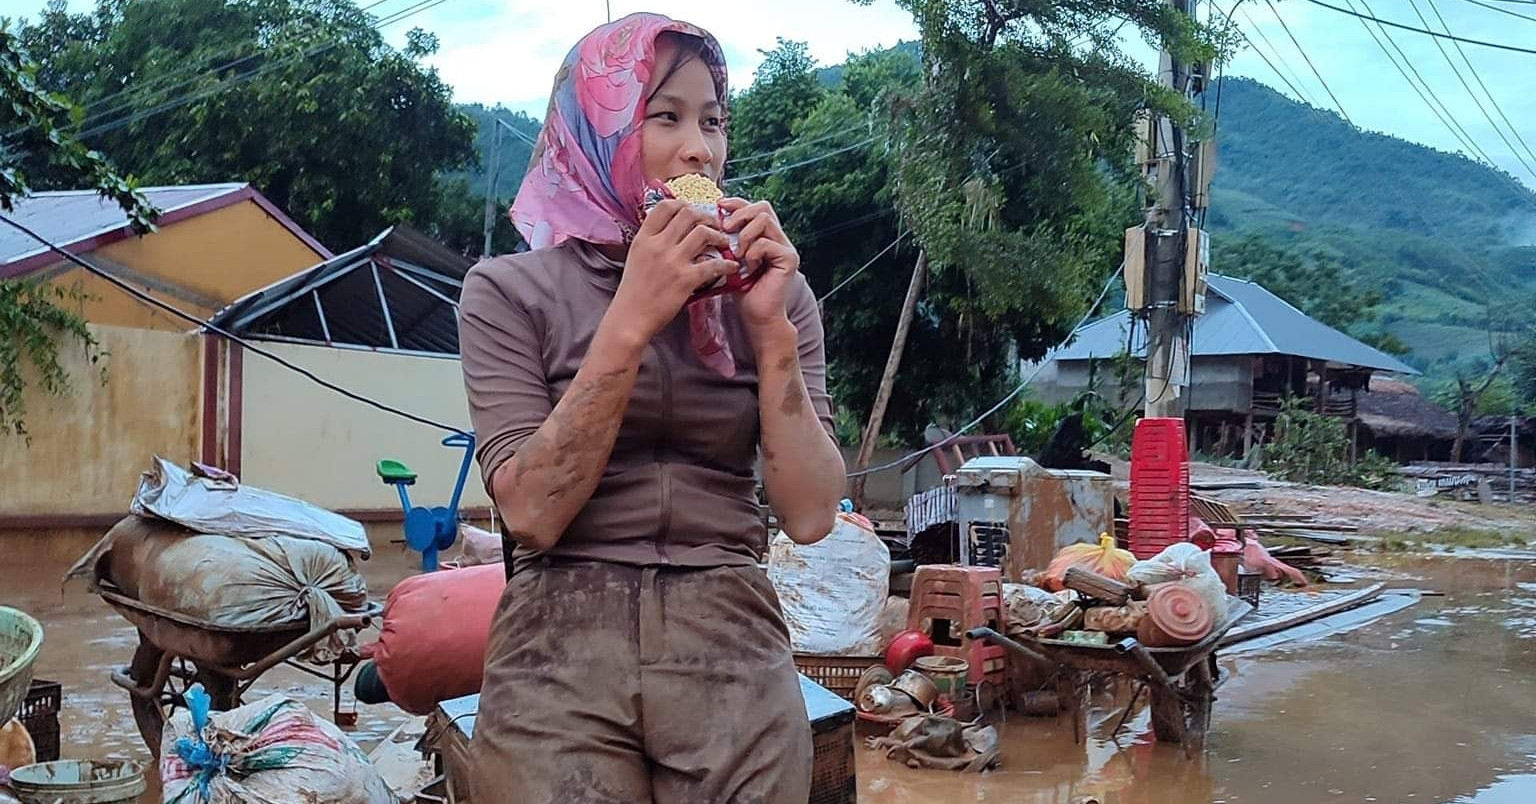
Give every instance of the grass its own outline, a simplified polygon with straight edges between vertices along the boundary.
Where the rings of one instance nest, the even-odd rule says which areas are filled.
[[[1384,536],[1373,546],[1377,552],[1396,553],[1422,551],[1431,547],[1437,547],[1452,551],[1460,549],[1482,549],[1529,546],[1529,542],[1523,537],[1506,531],[1454,526],[1423,534],[1392,534]]]

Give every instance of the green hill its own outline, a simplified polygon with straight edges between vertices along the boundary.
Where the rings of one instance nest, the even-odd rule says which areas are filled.
[[[1520,301],[1536,291],[1536,194],[1508,175],[1456,154],[1449,154],[1391,136],[1355,129],[1336,115],[1294,101],[1255,81],[1237,78],[1219,82],[1220,112],[1217,121],[1218,163],[1208,224],[1216,237],[1256,233],[1276,243],[1333,255],[1357,281],[1380,290],[1385,297],[1383,324],[1415,351],[1410,360],[1434,374],[1487,355],[1487,318],[1515,312]]]

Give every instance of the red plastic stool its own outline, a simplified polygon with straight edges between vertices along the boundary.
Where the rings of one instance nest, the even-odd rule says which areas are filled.
[[[926,633],[933,641],[936,655],[960,658],[969,664],[968,683],[988,682],[1002,686],[1005,682],[1006,651],[1002,647],[968,638],[967,631],[977,627],[991,627],[1000,631],[1005,622],[1001,575],[998,568],[946,565],[925,565],[917,567],[912,586],[908,628]]]

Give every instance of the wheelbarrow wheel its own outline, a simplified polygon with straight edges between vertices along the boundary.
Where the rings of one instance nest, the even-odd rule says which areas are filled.
[[[156,761],[160,757],[164,728],[170,709],[185,705],[184,693],[193,683],[201,683],[210,696],[213,711],[225,711],[238,705],[236,684],[233,679],[218,673],[200,670],[194,667],[188,675],[174,672],[159,689],[143,690],[146,694],[130,693],[130,706],[138,731]],[[141,689],[154,683],[166,653],[142,636],[129,667],[129,675]]]

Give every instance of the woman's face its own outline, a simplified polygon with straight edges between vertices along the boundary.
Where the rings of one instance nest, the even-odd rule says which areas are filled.
[[[668,36],[657,41],[657,61],[653,74],[666,79],[656,87],[647,87],[647,98],[641,137],[642,160],[647,179],[664,180],[690,173],[698,173],[719,182],[723,175],[727,145],[722,106],[717,98],[712,74],[704,60],[692,55],[676,70],[671,69],[679,57],[679,44]]]

